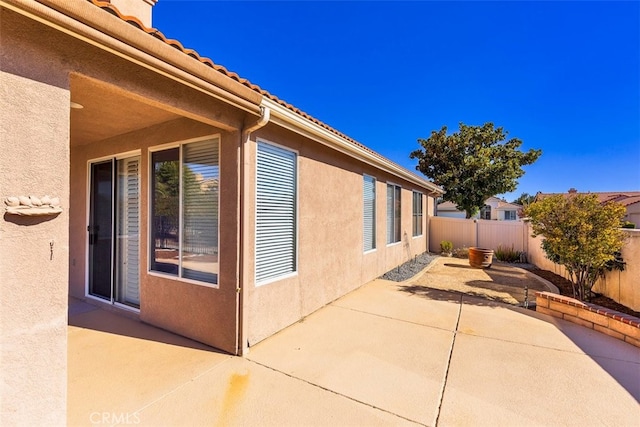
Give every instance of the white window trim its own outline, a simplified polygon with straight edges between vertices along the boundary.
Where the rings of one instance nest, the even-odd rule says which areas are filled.
[[[154,146],[148,148],[147,159],[148,175],[147,190],[148,188],[147,210],[147,266],[146,270],[148,275],[205,287],[216,289],[220,289],[220,206],[221,208],[220,197],[221,191],[219,191],[218,202],[218,241],[217,245],[218,249],[218,279],[216,284],[208,283],[186,278],[180,277],[180,271],[182,267],[181,260],[178,266],[179,275],[173,275],[151,270],[151,241],[153,221],[151,220],[152,216],[152,193],[153,187],[151,184],[153,181],[152,153],[174,148],[180,148],[179,160],[182,162],[182,146],[186,144],[218,138],[218,145],[219,169],[221,172],[222,156],[222,139],[220,133],[210,135],[182,140]],[[180,236],[182,236],[182,197],[181,195],[179,202],[179,224]],[[179,173],[179,190],[182,196],[182,163],[180,164]],[[222,173],[219,173],[218,182],[219,188],[222,188]],[[179,239],[179,253],[182,254],[182,238]]]
[[[299,211],[300,207],[299,198],[299,182],[300,178],[299,155],[299,151],[278,143],[262,138],[256,138],[255,145],[255,161],[253,161],[254,187],[254,228],[253,226],[254,234],[253,244],[254,246],[254,257],[253,262],[254,266],[253,277],[254,287],[259,287],[283,280],[298,276],[299,272],[299,249],[300,245],[299,236]],[[295,201],[295,219],[296,223],[295,232],[295,271],[290,272],[285,274],[260,281],[257,281],[255,263],[255,252],[257,244],[257,198],[258,193],[257,170],[258,164],[257,160],[258,146],[259,143],[270,145],[296,154],[296,179],[295,186],[296,190]]]
[[[403,187],[400,185],[393,182],[388,181],[385,186],[385,190],[388,191],[388,186],[391,185],[400,188],[400,225],[401,223],[399,241],[388,243],[388,225],[386,223],[385,232],[385,236],[386,246],[388,247],[400,244],[402,241],[402,203],[401,201],[402,197],[402,193]],[[388,195],[385,192],[385,217],[388,224],[387,212],[388,207],[386,204]],[[395,224],[395,214],[394,216],[394,226]],[[395,198],[395,192],[394,195]]]
[[[365,177],[369,177],[373,179],[374,183],[374,211],[373,226],[374,230],[373,237],[373,242],[374,248],[363,251],[363,254],[368,254],[376,252],[378,247],[377,242],[377,234],[378,230],[377,223],[377,204],[378,196],[377,185],[378,181],[375,176],[363,173],[363,181]],[[364,193],[363,195],[363,205],[364,203]],[[364,217],[362,221],[364,222]],[[364,212],[364,205],[363,210]],[[364,235],[363,240],[364,242]],[[364,229],[364,223],[363,227]]]

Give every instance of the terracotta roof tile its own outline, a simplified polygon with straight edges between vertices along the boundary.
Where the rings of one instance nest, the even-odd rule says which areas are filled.
[[[158,39],[219,72],[262,95],[304,118],[320,126],[330,132],[344,139],[380,159],[393,164],[397,167],[402,169],[414,175],[418,178],[423,180],[425,179],[401,166],[392,162],[388,159],[380,154],[330,126],[290,104],[286,102],[235,73],[228,70],[223,66],[216,64],[210,59],[199,55],[195,50],[186,48],[178,41],[174,39],[169,39],[161,32],[155,28],[150,28],[146,26],[137,18],[133,16],[124,15],[113,5],[107,2],[98,0],[87,0],[87,1]]]
[[[640,191],[630,191],[624,192],[591,192],[583,193],[579,192],[573,193],[537,193],[536,198],[541,200],[547,197],[559,195],[568,196],[571,194],[593,194],[597,196],[599,203],[605,203],[614,201],[626,206],[640,202]]]

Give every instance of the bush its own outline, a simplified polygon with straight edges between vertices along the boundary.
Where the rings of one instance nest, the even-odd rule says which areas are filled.
[[[622,228],[629,229],[635,229],[635,223],[629,221],[625,221],[622,225]]]
[[[529,218],[534,236],[543,235],[542,247],[547,258],[556,263],[564,266],[573,285],[573,297],[583,301],[589,296],[593,287],[597,280],[607,268],[609,262],[613,268],[621,264],[616,261],[616,253],[620,252],[624,244],[625,234],[620,228],[627,210],[622,204],[616,202],[600,203],[596,194],[569,194],[552,196],[536,201],[524,209],[524,214]]]
[[[500,244],[494,252],[495,257],[500,261],[511,263],[518,262],[521,260],[522,252],[514,250],[513,244],[511,248],[503,248]]]
[[[441,252],[444,253],[451,253],[453,249],[453,243],[449,241],[443,240],[440,244]]]
[[[469,248],[465,247],[461,247],[463,248],[456,248],[453,252],[453,256],[457,258],[466,259],[469,257]]]

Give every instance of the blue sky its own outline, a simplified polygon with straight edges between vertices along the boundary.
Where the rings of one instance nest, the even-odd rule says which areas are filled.
[[[489,120],[524,141],[521,149],[540,148],[544,153],[536,163],[527,167],[516,191],[505,195],[509,202],[524,192],[565,192],[573,186],[580,191],[640,190],[640,2],[543,2],[466,2],[292,1],[276,2],[159,0],[153,11],[153,26],[191,48],[412,171],[416,163],[407,156],[418,147],[417,140],[446,125],[450,131],[457,129],[459,122],[478,126]]]

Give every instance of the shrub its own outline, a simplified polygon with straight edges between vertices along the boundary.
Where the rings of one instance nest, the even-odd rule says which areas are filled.
[[[449,241],[445,240],[442,240],[440,244],[441,252],[444,253],[451,253],[453,249],[453,243]]]
[[[565,267],[573,285],[573,296],[583,301],[589,296],[596,281],[609,266],[617,269],[624,266],[624,260],[616,261],[616,254],[620,252],[624,244],[624,234],[620,227],[626,212],[625,207],[619,203],[613,202],[601,204],[595,194],[571,194],[566,197],[559,195],[548,197],[533,203],[524,209],[525,215],[529,217],[534,236],[543,235],[542,247],[548,259]]]
[[[513,244],[510,248],[503,248],[500,244],[494,252],[494,254],[499,261],[507,262],[510,263],[519,262],[521,258],[522,252],[514,250]]]
[[[629,221],[625,221],[622,225],[622,228],[629,229],[635,229],[635,223]]]
[[[453,256],[457,258],[466,259],[469,257],[469,248],[465,247],[461,247],[463,248],[456,248],[453,252]]]

